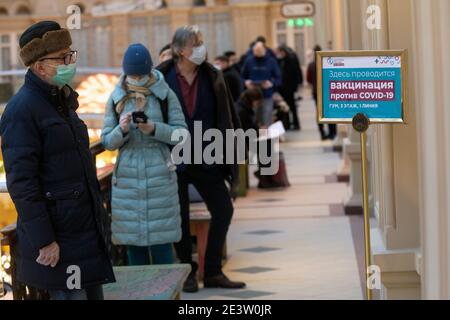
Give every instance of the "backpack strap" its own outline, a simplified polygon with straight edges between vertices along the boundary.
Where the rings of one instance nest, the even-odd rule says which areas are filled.
[[[160,105],[163,118],[163,122],[167,124],[168,124],[169,118],[168,120],[169,115],[168,105],[168,99],[167,96],[164,100],[158,99]]]
[[[113,111],[116,118],[119,123],[120,117],[120,116],[117,111],[116,109],[117,105],[117,102],[116,104],[113,100],[112,102],[113,104],[112,108],[113,106]]]

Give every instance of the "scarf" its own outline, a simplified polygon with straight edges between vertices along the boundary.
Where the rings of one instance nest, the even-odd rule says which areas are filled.
[[[123,86],[127,94],[117,103],[116,110],[117,114],[121,114],[124,109],[126,102],[131,99],[136,99],[136,111],[144,111],[145,106],[147,103],[147,98],[152,94],[149,88],[157,81],[154,76],[150,74],[150,78],[148,82],[142,86],[134,86],[127,83],[125,77],[123,81]]]

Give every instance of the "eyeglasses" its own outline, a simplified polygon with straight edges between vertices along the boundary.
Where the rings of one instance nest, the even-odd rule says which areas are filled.
[[[39,61],[50,60],[63,60],[65,65],[67,65],[75,63],[77,59],[77,51],[75,50],[76,51],[71,51],[66,54],[62,57],[52,57],[40,59]]]

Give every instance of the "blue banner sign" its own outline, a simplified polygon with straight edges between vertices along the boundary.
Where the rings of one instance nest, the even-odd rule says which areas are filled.
[[[405,123],[406,81],[406,70],[407,62],[406,51],[392,51],[374,52],[353,51],[349,52],[317,52],[318,92],[318,117],[320,123],[350,123],[356,114],[363,113],[373,122],[386,123]]]

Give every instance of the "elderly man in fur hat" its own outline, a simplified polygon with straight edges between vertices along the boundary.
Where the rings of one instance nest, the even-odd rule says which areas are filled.
[[[8,190],[18,212],[17,229],[17,280],[31,287],[47,290],[51,298],[57,300],[103,299],[102,284],[115,281],[112,268],[104,240],[100,216],[103,209],[96,172],[89,148],[89,139],[86,125],[78,117],[75,111],[78,107],[77,94],[69,85],[76,72],[76,51],[71,50],[72,41],[69,31],[52,21],[43,21],[30,26],[20,37],[20,55],[23,62],[29,68],[23,86],[7,105],[0,124],[0,133],[2,137],[2,149]]]

